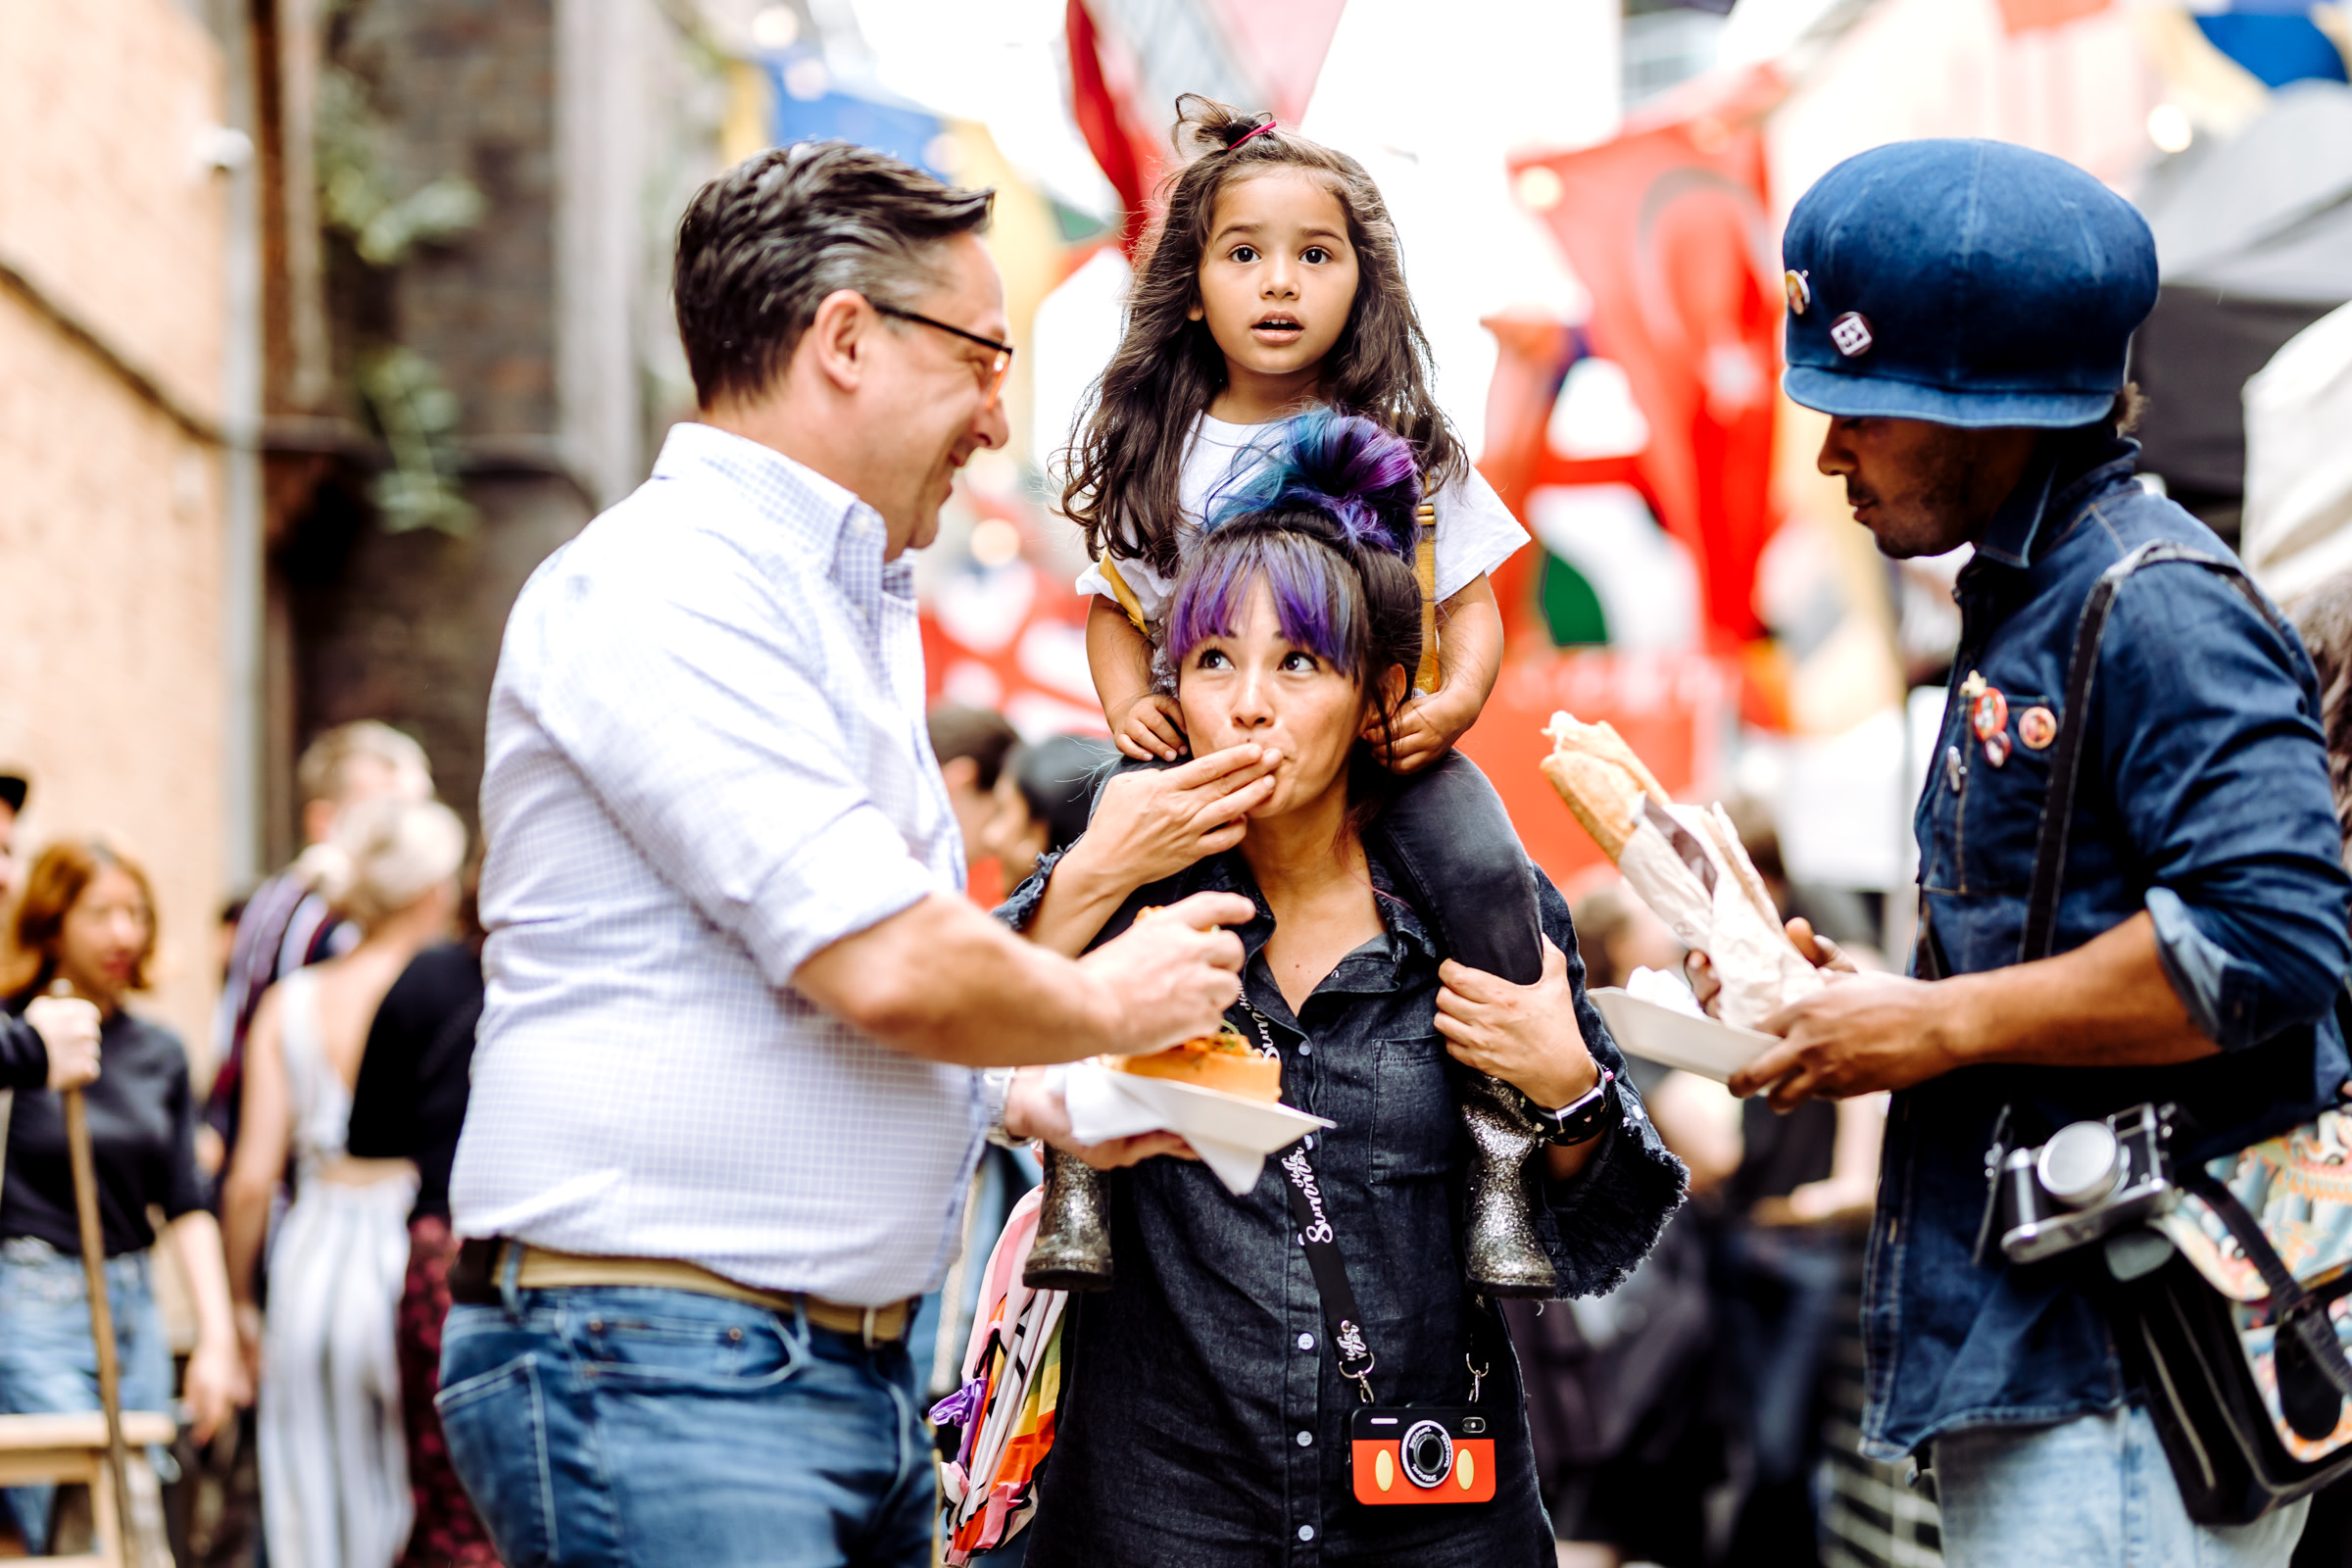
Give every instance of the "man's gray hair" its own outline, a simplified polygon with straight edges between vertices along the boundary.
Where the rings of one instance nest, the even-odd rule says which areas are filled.
[[[823,299],[844,288],[902,310],[944,281],[937,248],[955,235],[979,230],[988,220],[994,191],[955,189],[894,157],[846,142],[805,142],[758,155],[709,182],[692,199],[679,224],[673,279],[676,318],[700,403],[707,408],[725,398],[757,397],[784,368]]]

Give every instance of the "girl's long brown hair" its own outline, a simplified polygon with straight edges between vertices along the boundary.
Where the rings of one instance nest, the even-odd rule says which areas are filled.
[[[1346,215],[1360,279],[1348,319],[1323,366],[1321,395],[1336,410],[1373,418],[1411,444],[1428,494],[1461,474],[1468,458],[1431,392],[1432,353],[1405,284],[1396,228],[1374,181],[1356,161],[1285,128],[1259,129],[1268,117],[1247,115],[1193,93],[1178,98],[1173,142],[1191,160],[1169,180],[1166,212],[1138,262],[1123,339],[1094,389],[1093,412],[1064,457],[1061,510],[1083,528],[1090,555],[1107,550],[1172,577],[1178,566],[1179,479],[1193,425],[1227,383],[1225,361],[1205,322],[1189,319],[1218,196],[1229,181],[1286,168],[1306,169],[1330,190]]]

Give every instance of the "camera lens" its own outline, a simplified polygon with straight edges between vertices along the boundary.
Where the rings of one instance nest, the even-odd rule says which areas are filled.
[[[2036,1162],[2036,1174],[2043,1187],[2056,1201],[2079,1210],[2103,1200],[2114,1190],[2121,1171],[2120,1145],[2112,1129],[2103,1121],[2079,1121],[2060,1130],[2043,1146]]]
[[[1453,1446],[1451,1437],[1443,1425],[1433,1420],[1423,1420],[1409,1429],[1399,1445],[1405,1475],[1417,1488],[1433,1488],[1445,1481],[1452,1468]]]

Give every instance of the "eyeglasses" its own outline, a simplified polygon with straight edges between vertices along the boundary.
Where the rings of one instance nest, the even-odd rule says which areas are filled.
[[[1013,345],[992,339],[919,313],[869,300],[874,310],[883,316],[923,324],[954,335],[991,350],[995,353],[987,373],[984,408],[993,409],[997,406],[1008,375],[1014,350]]]

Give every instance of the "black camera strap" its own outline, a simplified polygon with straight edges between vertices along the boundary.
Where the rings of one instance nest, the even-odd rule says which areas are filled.
[[[1310,1157],[1315,1136],[1309,1133],[1278,1159],[1298,1240],[1314,1280],[1327,1329],[1343,1378],[1355,1384],[1365,1404],[1377,1403],[1368,1378],[1377,1363],[1362,1326],[1361,1315],[1338,1244],[1336,1229]],[[1266,1054],[1278,1055],[1266,1017],[1245,999],[1242,1004],[1251,1015]],[[1469,1402],[1475,1404],[1490,1368],[1465,1355],[1465,1367],[1471,1380]]]
[[[1368,1379],[1377,1362],[1362,1329],[1360,1310],[1348,1276],[1319,1182],[1309,1157],[1314,1136],[1309,1134],[1277,1160],[1284,1174],[1290,1209],[1319,1296],[1328,1334],[1337,1354],[1342,1377],[1356,1384],[1366,1404],[1375,1401]],[[1265,1054],[1278,1056],[1266,1017],[1245,1000],[1243,1004],[1256,1026]]]
[[[2057,932],[2057,920],[2078,782],[2088,721],[2088,705],[2102,642],[2115,596],[2124,581],[2144,566],[2172,563],[2190,564],[2225,576],[2291,650],[2300,645],[2235,564],[2173,541],[2143,544],[2102,572],[2081,611],[2073,643],[2059,728],[2051,751],[2050,781],[2039,828],[2018,961],[2027,962],[2050,956]]]

